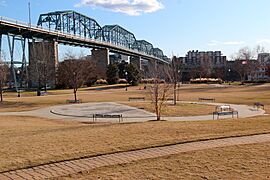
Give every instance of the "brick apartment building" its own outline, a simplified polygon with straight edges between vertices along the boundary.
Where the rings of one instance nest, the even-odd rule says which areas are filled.
[[[187,81],[191,78],[202,77],[212,77],[214,76],[222,78],[225,76],[225,69],[227,60],[226,57],[227,56],[223,56],[221,51],[201,51],[195,50],[197,51],[188,51],[185,57],[181,57],[177,58],[176,62],[182,64],[183,68],[182,79],[183,81]]]

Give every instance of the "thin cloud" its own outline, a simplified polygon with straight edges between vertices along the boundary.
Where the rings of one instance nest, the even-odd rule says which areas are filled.
[[[223,42],[224,45],[241,45],[246,43],[243,41],[229,41],[227,42]]]
[[[4,0],[0,0],[0,6],[5,7],[7,6],[7,2]]]
[[[155,12],[164,8],[164,5],[158,0],[80,0],[82,1],[74,6],[77,7],[83,7],[100,8],[108,10],[115,12],[118,12],[127,14],[131,16],[136,16],[140,15],[144,13],[151,13]]]
[[[236,45],[242,45],[246,43],[243,41],[225,41],[225,42],[213,40],[208,43],[207,44],[208,46],[212,46],[227,45],[233,46]]]
[[[270,39],[260,39],[255,42],[258,44],[270,44]]]

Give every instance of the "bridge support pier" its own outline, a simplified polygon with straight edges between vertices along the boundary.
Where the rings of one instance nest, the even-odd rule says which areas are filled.
[[[107,75],[106,77],[107,66],[110,64],[109,53],[109,49],[92,49],[91,54],[92,52],[92,58],[96,64],[96,66],[97,74],[98,78],[106,79]]]
[[[14,82],[14,86],[17,92],[18,92],[17,76],[16,75],[14,63],[14,56],[15,40],[15,35],[8,35],[10,34],[7,35],[8,45],[9,51],[11,63],[10,66],[10,80],[9,85],[11,89],[12,85],[12,81]]]
[[[157,61],[152,59],[151,60],[147,60],[147,63],[144,65],[143,70],[144,74],[144,78],[152,78],[158,75],[156,74],[159,73],[157,67],[158,69],[157,62]]]
[[[0,34],[0,61],[2,61],[2,34]]]
[[[47,86],[54,88],[56,84],[56,69],[58,65],[58,43],[56,42],[46,42],[42,41],[40,42],[36,42],[33,38],[32,42],[29,42],[29,86],[33,88],[38,88],[39,90],[43,87],[44,87],[46,91]]]
[[[134,64],[140,71],[142,69],[141,64],[141,57],[137,56],[131,56],[130,59],[130,63]]]

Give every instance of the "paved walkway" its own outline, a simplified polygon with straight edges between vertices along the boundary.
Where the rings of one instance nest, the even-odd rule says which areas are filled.
[[[151,120],[155,120],[156,117],[155,114],[144,110],[113,102],[102,102],[98,103],[89,103],[77,104],[61,105],[49,107],[31,111],[17,112],[6,112],[0,113],[0,115],[9,115],[30,116],[34,116],[48,118],[53,119],[74,120],[82,122],[88,122],[93,120],[93,114],[111,114],[109,115],[118,114],[122,114],[125,122],[143,122]],[[250,106],[244,105],[226,104],[237,110],[240,118],[252,117],[262,115],[264,115],[265,111],[261,109],[257,110]],[[192,121],[209,120],[213,120],[213,115],[203,115],[201,116],[194,116],[172,117],[163,117],[161,118],[170,121]],[[224,103],[213,103],[187,102],[183,101],[182,103],[207,104],[215,106],[220,105],[224,105]],[[118,118],[114,119],[98,119],[98,122],[118,122]],[[227,118],[231,118],[231,114],[226,116],[221,116],[220,119]]]
[[[195,151],[213,148],[230,146],[237,145],[252,144],[257,143],[270,142],[270,134],[264,134],[260,135],[256,135],[239,137],[228,138],[224,138],[213,140],[209,140],[166,146],[139,150],[124,152],[110,154],[76,160],[67,161],[38,166],[31,168],[24,169],[2,173],[0,173],[0,179],[3,180],[17,179],[20,180],[43,179],[61,177],[79,173],[82,172],[87,172],[96,168],[107,166],[129,163],[136,161],[147,159],[156,158],[186,152]]]

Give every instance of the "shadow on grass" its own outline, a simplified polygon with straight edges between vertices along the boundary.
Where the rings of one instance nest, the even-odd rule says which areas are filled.
[[[4,102],[0,102],[0,112],[15,112],[24,111],[33,110],[39,108],[39,106],[38,105],[33,103],[20,102],[16,102],[2,101]]]

